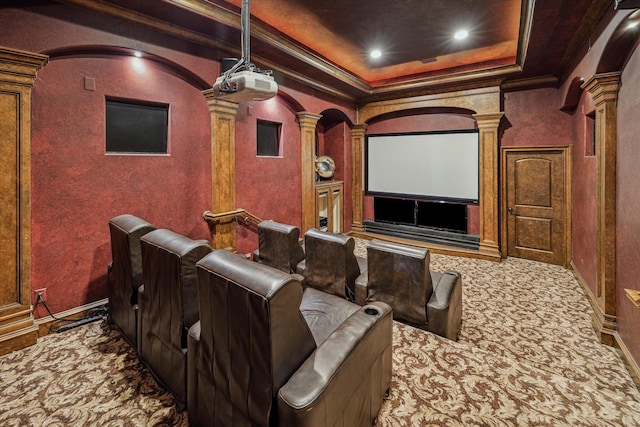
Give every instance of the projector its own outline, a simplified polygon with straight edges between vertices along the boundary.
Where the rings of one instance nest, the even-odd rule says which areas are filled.
[[[242,71],[231,74],[225,81],[225,76],[218,77],[213,87],[214,96],[218,98],[237,103],[252,101],[262,101],[271,98],[277,94],[278,87],[274,79],[269,75],[251,71]]]

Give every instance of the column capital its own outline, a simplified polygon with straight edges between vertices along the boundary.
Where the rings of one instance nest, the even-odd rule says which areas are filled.
[[[475,118],[479,129],[483,128],[498,127],[504,115],[504,112],[495,112],[497,113],[475,114],[471,115]]]
[[[48,56],[31,52],[5,48],[0,47],[0,81],[11,84],[16,84],[32,88],[36,77],[36,72],[48,62]]]
[[[617,102],[618,93],[621,82],[621,72],[609,73],[595,74],[586,82],[581,86],[591,94],[596,106],[598,106],[606,102]]]
[[[208,89],[201,92],[207,101],[208,106],[211,113],[227,114],[235,116],[239,108],[239,104],[214,97],[213,89]]]
[[[368,126],[367,124],[356,124],[351,128],[351,132],[352,136],[361,137],[366,133],[366,130]]]
[[[306,127],[311,127],[315,128],[317,123],[322,117],[322,115],[311,113],[306,111],[302,111],[296,113],[297,118],[301,128]]]

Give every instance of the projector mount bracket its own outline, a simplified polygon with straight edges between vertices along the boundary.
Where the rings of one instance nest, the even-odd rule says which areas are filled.
[[[223,79],[220,85],[220,93],[235,93],[238,89],[237,85],[229,79],[234,73],[242,71],[248,71],[255,72],[266,75],[272,75],[272,70],[259,70],[254,64],[250,62],[250,0],[242,0],[241,13],[241,49],[242,55],[241,59],[228,70],[222,74]]]

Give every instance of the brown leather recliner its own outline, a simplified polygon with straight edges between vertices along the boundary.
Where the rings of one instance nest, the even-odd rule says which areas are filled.
[[[259,244],[258,248],[254,253],[254,260],[278,269],[288,273],[294,273],[297,265],[301,261],[305,258],[305,253],[300,241],[300,232],[299,228],[294,226],[271,221],[263,221],[258,224],[258,240]]]
[[[374,239],[367,246],[368,271],[357,280],[356,287],[356,302],[362,305],[375,301],[383,301],[393,307],[394,318],[401,321],[452,340],[457,340],[461,325],[462,309],[462,282],[459,272],[448,271],[444,273],[432,272],[429,267],[430,255],[428,250]]]
[[[141,361],[147,365],[159,382],[172,392],[179,404],[186,402],[187,344],[188,329],[199,319],[198,288],[196,262],[213,250],[204,240],[193,240],[167,229],[158,229],[147,234],[141,238],[143,270],[143,285],[139,290],[138,352]]]
[[[312,228],[305,233],[305,259],[298,264],[296,272],[304,276],[306,285],[338,296],[345,297],[350,300],[354,301],[355,283],[356,279],[367,270],[367,260],[354,255],[355,242],[353,238],[340,234],[335,234]]]
[[[390,306],[381,302],[362,307],[335,296],[310,288],[303,289],[300,276],[288,274],[221,249],[206,256],[198,264],[201,319],[189,330],[188,365],[188,414],[190,425],[226,427],[261,426],[370,426],[378,412],[391,381],[392,318]]]
[[[109,226],[111,245],[112,260],[108,267],[108,294],[109,302],[108,307],[110,320],[118,327],[127,341],[135,348],[137,340],[138,289],[142,283],[142,264],[140,238],[147,233],[156,229],[154,225],[142,219],[130,214],[124,214],[112,218],[109,222]]]

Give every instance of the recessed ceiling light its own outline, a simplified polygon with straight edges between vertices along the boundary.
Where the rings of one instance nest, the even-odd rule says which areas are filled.
[[[455,39],[460,40],[462,40],[468,37],[468,31],[466,30],[458,30],[454,35]]]
[[[142,57],[142,53],[139,51],[135,51],[134,54],[134,56],[138,58]]]
[[[382,54],[381,50],[377,49],[375,49],[370,52],[371,59],[372,58],[380,58]]]

